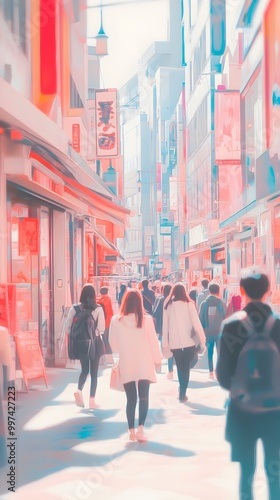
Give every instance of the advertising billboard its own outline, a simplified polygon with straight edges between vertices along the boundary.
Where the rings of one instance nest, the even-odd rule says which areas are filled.
[[[96,90],[96,151],[97,157],[114,157],[119,155],[119,131],[117,101],[117,90],[116,89],[108,90]]]
[[[241,155],[240,134],[240,96],[239,92],[216,91],[215,96],[215,145],[216,163],[219,164],[223,162],[230,164],[239,163]]]

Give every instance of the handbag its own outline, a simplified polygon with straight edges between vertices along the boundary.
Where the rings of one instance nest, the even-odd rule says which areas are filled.
[[[100,358],[102,356],[105,354],[105,345],[103,339],[101,335],[97,335],[95,338],[94,343],[95,341],[95,347],[96,357]]]
[[[111,371],[110,382],[110,388],[117,391],[124,391],[124,387],[121,381],[120,371],[119,366],[120,365],[116,364],[112,367]]]

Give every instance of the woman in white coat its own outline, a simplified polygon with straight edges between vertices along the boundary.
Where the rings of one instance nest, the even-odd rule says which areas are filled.
[[[189,297],[186,291],[184,284],[176,283],[169,297],[164,306],[163,315],[163,332],[162,345],[164,354],[170,351],[173,353],[176,363],[179,382],[179,401],[183,403],[188,400],[186,393],[188,387],[190,372],[190,364],[196,352],[196,346],[201,345],[201,350],[205,350],[205,346],[206,338],[194,303]]]
[[[111,321],[109,333],[109,342],[113,351],[119,353],[119,367],[121,380],[123,384],[127,399],[126,412],[129,431],[129,440],[147,441],[143,428],[146,418],[149,406],[149,388],[151,382],[156,382],[156,374],[155,369],[160,369],[162,360],[162,357],[152,317],[144,313],[142,294],[136,289],[129,289],[125,294],[122,300],[119,314],[114,316]],[[135,431],[135,413],[137,402],[137,389],[139,400],[139,423],[137,431]]]

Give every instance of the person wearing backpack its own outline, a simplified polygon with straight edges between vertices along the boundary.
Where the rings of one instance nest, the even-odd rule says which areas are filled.
[[[240,462],[240,499],[253,500],[252,488],[256,465],[256,443],[259,438],[263,443],[265,459],[265,469],[268,481],[270,500],[279,500],[280,496],[280,351],[280,318],[274,317],[270,307],[265,303],[269,290],[269,279],[259,268],[253,267],[241,272],[240,289],[245,306],[243,310],[235,313],[223,322],[221,334],[217,367],[217,377],[221,386],[231,392],[228,406],[226,426],[226,439],[231,445],[231,453],[232,461]]]
[[[80,407],[85,407],[84,403],[82,391],[89,373],[91,377],[89,405],[90,410],[98,407],[95,401],[95,397],[97,386],[97,378],[100,355],[97,348],[96,338],[102,334],[105,330],[105,321],[103,309],[96,301],[96,293],[93,286],[88,284],[83,287],[80,297],[80,301],[78,305],[73,305],[70,309],[66,320],[65,331],[68,332],[68,349],[70,359],[79,359],[81,364],[81,372],[78,383],[78,388],[74,395],[76,405]]]
[[[209,294],[205,300],[201,303],[199,313],[200,320],[205,332],[207,342],[208,360],[209,374],[209,378],[214,379],[213,359],[215,345],[217,350],[218,337],[220,332],[221,325],[226,316],[226,308],[224,303],[219,297],[220,292],[220,288],[218,284],[213,282],[209,284]]]

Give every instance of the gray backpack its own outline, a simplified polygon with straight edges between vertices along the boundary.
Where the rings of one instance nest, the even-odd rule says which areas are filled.
[[[267,319],[261,332],[256,331],[248,316],[241,322],[247,331],[249,336],[239,355],[235,372],[232,381],[230,393],[232,402],[234,406],[242,411],[253,414],[257,414],[275,411],[280,411],[280,353],[276,344],[271,337],[271,332],[276,321],[272,314]]]

